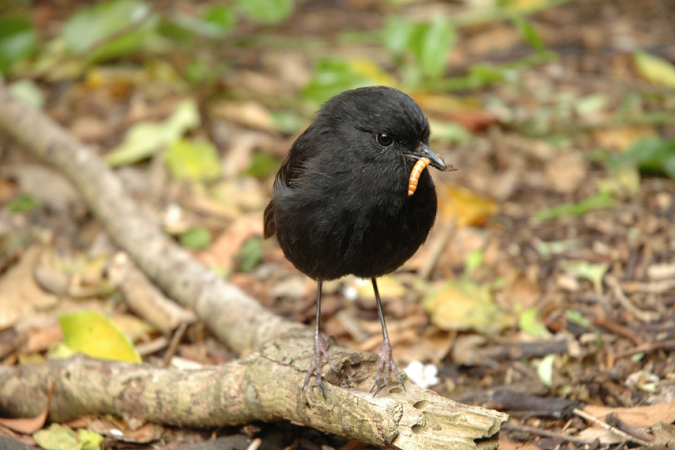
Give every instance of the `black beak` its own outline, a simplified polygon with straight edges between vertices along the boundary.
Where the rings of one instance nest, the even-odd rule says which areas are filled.
[[[421,141],[415,151],[407,154],[417,160],[422,157],[426,157],[431,161],[430,165],[440,170],[444,171],[448,171],[457,170],[452,166],[448,166],[444,161],[441,156],[436,153],[427,145],[422,142]]]

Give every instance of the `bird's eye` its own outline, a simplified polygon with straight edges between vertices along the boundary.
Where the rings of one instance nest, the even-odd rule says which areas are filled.
[[[385,133],[381,133],[376,136],[376,139],[379,145],[384,146],[389,146],[393,143],[393,139],[387,134]]]

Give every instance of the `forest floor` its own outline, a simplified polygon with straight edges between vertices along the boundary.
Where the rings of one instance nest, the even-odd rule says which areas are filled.
[[[509,413],[511,418],[500,434],[500,449],[629,448],[663,448],[675,441],[675,96],[675,3],[667,0],[604,0],[561,2],[516,20],[507,14],[479,14],[461,2],[300,1],[290,18],[270,26],[243,19],[219,42],[201,37],[170,50],[165,42],[79,65],[86,52],[50,65],[16,69],[6,77],[21,95],[40,99],[43,111],[108,160],[133,196],[171,236],[199,259],[278,315],[312,325],[317,285],[287,262],[275,240],[262,240],[263,214],[281,158],[312,118],[319,104],[339,91],[364,84],[392,84],[411,94],[428,116],[432,129],[431,146],[459,171],[433,174],[439,196],[439,216],[427,242],[400,270],[382,279],[381,288],[395,359],[414,381],[452,399]],[[58,315],[81,309],[105,313],[134,343],[146,363],[160,363],[171,350],[174,364],[192,367],[226,363],[237,358],[198,321],[189,324],[176,347],[169,347],[171,331],[161,330],[130,309],[105,271],[114,253],[102,251],[105,232],[82,199],[61,176],[0,135],[0,362],[6,366],[37,364],[57,356],[64,336]],[[325,285],[322,309],[322,332],[344,347],[377,353],[381,341],[375,301],[368,282],[348,277]],[[122,442],[107,434],[102,448],[174,448],[220,436],[243,434],[261,438],[265,449],[356,449],[369,447],[292,424],[258,424],[214,430],[162,427],[156,441]],[[435,17],[453,18],[447,63],[440,76],[414,45],[402,48],[404,24],[434,23]],[[43,42],[59,35],[81,5],[76,1],[34,2],[29,12]],[[152,14],[198,14],[209,2],[150,2]],[[142,146],[126,133],[140,122],[159,126],[148,132],[181,138]],[[623,430],[629,438],[602,427],[578,411]],[[0,421],[0,435],[18,437]]]

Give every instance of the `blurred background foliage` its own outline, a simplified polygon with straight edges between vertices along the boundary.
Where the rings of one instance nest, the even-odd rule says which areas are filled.
[[[459,171],[433,174],[439,196],[439,218],[426,246],[399,272],[382,280],[381,289],[390,313],[407,322],[391,334],[402,342],[394,352],[405,362],[431,361],[449,372],[484,363],[474,360],[477,334],[520,343],[577,327],[589,332],[598,310],[584,296],[611,295],[606,275],[636,283],[650,273],[675,273],[671,249],[675,166],[675,58],[672,4],[667,1],[557,0],[162,0],[152,1],[0,0],[0,70],[13,94],[31,107],[41,109],[100,154],[170,235],[196,257],[276,311],[302,321],[311,321],[314,285],[292,268],[273,241],[262,241],[262,214],[282,157],[322,103],[344,90],[376,84],[393,86],[410,93],[431,121],[432,145]],[[70,275],[94,264],[102,298],[112,298],[97,261],[78,254],[94,242],[84,217],[69,210],[78,196],[0,145],[0,167],[13,162],[12,170],[0,171],[0,275],[8,279],[29,225],[72,230],[73,257],[55,264]],[[327,332],[358,349],[374,350],[380,338],[367,321],[376,317],[371,287],[351,278],[326,286]],[[539,380],[562,396],[590,397],[574,371],[585,362],[566,355],[537,362]],[[637,286],[625,285],[634,302],[651,313],[672,306],[672,288],[641,298]],[[508,377],[528,380],[526,370],[515,364],[501,371],[498,363],[481,367],[481,388]],[[617,328],[635,322],[629,312],[613,304]],[[87,341],[69,334],[78,332],[79,319],[63,330],[69,342]],[[600,366],[607,344],[584,354]],[[460,376],[445,376],[447,390],[461,389]],[[661,376],[672,368],[672,359],[658,362]],[[475,388],[478,377],[468,376],[462,382]],[[99,319],[101,334],[113,327]],[[15,323],[0,321],[1,330]]]

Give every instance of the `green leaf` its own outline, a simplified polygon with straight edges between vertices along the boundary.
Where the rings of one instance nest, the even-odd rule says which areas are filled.
[[[565,314],[568,321],[577,325],[581,327],[586,328],[590,327],[591,321],[583,316],[581,312],[577,310],[565,310]]]
[[[250,167],[246,170],[245,175],[249,175],[260,179],[265,178],[274,172],[280,167],[281,161],[278,157],[262,152],[258,152],[253,155],[253,160]]]
[[[511,19],[514,24],[519,30],[528,44],[539,53],[545,52],[545,47],[542,39],[536,31],[530,22],[522,16],[517,14],[511,15]]]
[[[287,135],[291,135],[299,131],[305,122],[303,117],[293,111],[287,110],[278,110],[272,112],[272,117],[278,130]]]
[[[580,248],[580,244],[578,240],[574,239],[547,242],[536,239],[534,243],[535,248],[543,260],[550,260],[553,254],[555,255]]]
[[[76,354],[76,353],[67,346],[62,342],[57,342],[49,347],[48,354],[49,359],[65,359],[71,357]]]
[[[534,217],[537,222],[542,222],[556,218],[566,216],[580,216],[594,209],[602,209],[615,207],[616,203],[609,192],[600,191],[594,195],[579,202],[558,205],[540,210],[535,213]]]
[[[476,270],[481,267],[484,261],[484,252],[481,250],[475,250],[470,252],[466,259],[465,264],[465,273],[470,274]]]
[[[193,87],[197,87],[211,76],[212,73],[210,68],[208,66],[203,60],[199,59],[193,59],[186,67],[183,75],[187,82],[189,82]]]
[[[443,15],[437,15],[431,23],[420,25],[412,43],[418,61],[421,67],[423,75],[433,78],[437,78],[441,76],[445,73],[448,62],[448,55],[456,39],[456,35],[454,30]]]
[[[77,430],[78,439],[82,446],[82,450],[100,450],[100,445],[104,439],[101,435],[93,431],[82,428]]]
[[[569,274],[579,278],[585,279],[591,282],[597,292],[602,292],[602,281],[609,268],[608,263],[593,264],[583,260],[564,260],[559,262],[560,268]]]
[[[222,38],[233,28],[236,22],[236,17],[229,6],[223,5],[215,5],[207,10],[202,18],[180,12],[176,13],[171,19],[173,23],[195,34],[206,36],[212,38]]]
[[[386,20],[382,34],[382,42],[385,48],[395,57],[411,56],[417,64],[405,66],[410,79],[416,76],[409,72],[416,72],[418,68],[425,77],[437,78],[444,74],[447,67],[449,53],[456,39],[456,34],[454,29],[446,18],[442,16],[436,16],[432,21],[416,23],[402,17],[391,17]]]
[[[640,352],[635,354],[630,357],[631,361],[635,362],[639,362],[640,361],[644,358],[645,354],[644,352]]]
[[[675,139],[665,140],[657,136],[636,139],[629,147],[626,153],[618,155],[610,160],[610,164],[632,164],[637,165],[640,170],[647,173],[659,175],[666,175],[675,180]]]
[[[87,60],[94,61],[108,59],[133,52],[142,47],[145,39],[155,31],[160,19],[154,14],[150,19],[151,13],[150,5],[141,0],[110,0],[80,9],[77,13],[71,16],[65,24],[61,35],[72,53],[78,53],[93,49],[87,56]],[[95,49],[95,47],[113,36],[120,32],[120,36]],[[134,25],[143,21],[145,23],[134,29]],[[128,29],[128,33],[124,33],[124,29]]]
[[[13,214],[16,213],[26,212],[31,210],[38,206],[39,204],[38,200],[35,198],[25,194],[19,194],[8,206],[9,212]]]
[[[382,42],[385,48],[394,56],[401,56],[410,51],[410,43],[414,34],[416,29],[416,25],[406,18],[394,16],[391,16],[386,18],[382,34]]]
[[[162,123],[144,122],[138,122],[130,128],[122,144],[109,152],[104,158],[109,165],[113,167],[135,163],[151,156],[161,149],[172,144],[182,137],[186,131],[196,128],[200,122],[200,118],[196,103],[193,99],[187,99],[179,104],[173,114]]]
[[[553,383],[554,363],[556,355],[552,354],[548,355],[542,359],[537,368],[537,373],[539,378],[545,386],[550,388]]]
[[[224,34],[234,27],[236,23],[236,16],[233,12],[231,7],[227,5],[220,5],[216,4],[207,9],[203,17],[207,22],[217,25]]]
[[[263,256],[262,243],[262,239],[258,237],[253,237],[245,241],[241,249],[239,256],[240,263],[239,268],[240,272],[249,273],[261,262]]]
[[[469,131],[461,124],[457,122],[445,121],[440,121],[431,119],[429,120],[432,131],[432,140],[444,141],[444,143],[463,143],[467,141],[471,135]]]
[[[538,316],[538,312],[537,308],[531,308],[522,312],[519,317],[519,328],[524,332],[535,337],[545,337],[550,336],[550,333]]]
[[[33,437],[38,444],[45,450],[81,450],[83,447],[82,443],[78,441],[76,433],[68,427],[54,423],[50,427],[41,430],[33,434]]]
[[[294,0],[238,0],[237,3],[245,15],[252,20],[258,22],[268,24],[273,24],[281,22],[289,17],[293,12],[295,4]]]
[[[19,100],[26,105],[34,109],[40,110],[43,106],[45,101],[44,94],[37,84],[33,80],[27,79],[19,80],[9,85],[9,90],[13,97]]]
[[[173,178],[177,180],[207,181],[215,179],[219,177],[221,173],[219,160],[217,151],[214,145],[208,142],[203,142],[185,139],[180,139],[172,144],[169,148],[165,158],[165,162]]]
[[[321,58],[316,63],[310,80],[303,92],[303,98],[321,104],[338,94],[347,90],[374,85],[392,85],[394,80],[371,61],[351,60],[343,60],[335,58]]]
[[[179,236],[179,241],[182,246],[194,250],[201,250],[208,247],[212,241],[212,237],[211,233],[207,230],[203,228],[199,227],[194,227]]]
[[[574,108],[577,113],[578,114],[583,116],[592,114],[597,113],[601,111],[607,107],[608,99],[606,95],[600,93],[596,93],[581,98],[577,100],[574,105]]]
[[[87,310],[81,310],[63,314],[58,319],[63,332],[64,342],[71,350],[96,358],[137,363],[143,362],[132,343],[120,330],[114,322],[99,312]]]
[[[30,56],[36,48],[37,41],[37,37],[30,19],[22,15],[7,15],[0,18],[0,72],[6,72],[13,64]]]
[[[607,177],[596,179],[595,183],[599,191],[604,191],[610,194],[619,194],[623,195],[634,196],[638,194],[640,189],[640,182],[641,178],[638,168],[632,164],[609,168],[609,174]]]

